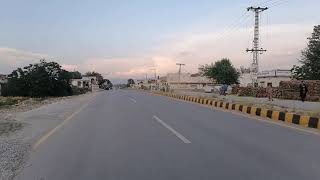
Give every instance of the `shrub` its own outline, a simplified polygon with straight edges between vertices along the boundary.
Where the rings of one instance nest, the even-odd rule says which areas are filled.
[[[32,64],[23,68],[19,68],[11,73],[8,77],[8,83],[4,86],[3,95],[6,96],[25,96],[36,97],[59,96],[65,96],[72,95],[72,90],[70,84],[71,74],[67,71],[63,70],[59,64],[55,62],[47,62],[44,60],[40,60],[40,63]]]
[[[72,93],[73,95],[77,95],[84,94],[90,91],[88,88],[81,88],[74,86],[72,86]]]

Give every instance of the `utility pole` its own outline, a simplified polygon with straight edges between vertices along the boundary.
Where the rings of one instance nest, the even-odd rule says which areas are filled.
[[[259,71],[259,54],[261,54],[264,52],[266,52],[266,50],[262,48],[259,48],[259,29],[260,21],[259,23],[260,13],[268,9],[268,7],[260,8],[262,7],[249,7],[248,6],[247,11],[253,11],[255,14],[254,34],[253,47],[252,49],[248,49],[245,51],[250,52],[254,53],[253,54],[253,62],[251,67],[251,71],[254,73],[258,73]]]
[[[186,64],[179,63],[177,63],[175,64],[179,66],[179,72],[178,70],[179,78],[179,82],[180,84],[181,74],[181,67],[185,65]]]
[[[156,68],[151,68],[153,69],[149,69],[154,71],[155,82],[157,79]]]

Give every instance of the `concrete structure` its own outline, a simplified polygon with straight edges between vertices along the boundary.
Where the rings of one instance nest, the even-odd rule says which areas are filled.
[[[204,90],[205,87],[209,85],[213,86],[212,80],[209,79],[205,77],[200,76],[200,74],[182,73],[179,76],[179,73],[168,73],[167,76],[160,77],[160,78],[156,80],[152,79],[148,80],[135,80],[135,84],[130,86],[133,88],[139,88],[137,89],[145,88],[153,90],[159,90],[161,89],[166,91],[174,89],[199,89]]]
[[[276,69],[274,70],[270,70],[264,71],[257,73],[248,73],[250,72],[242,73],[240,74],[239,81],[241,87],[254,86],[267,87],[268,84],[271,84],[273,88],[274,87],[278,87],[280,82],[283,81],[290,81],[291,79],[291,71],[289,70]]]
[[[72,79],[71,82],[72,86],[75,86],[81,88],[92,88],[92,85],[97,85],[97,80],[95,76],[88,76],[86,77],[82,77],[82,79]]]
[[[277,69],[275,70],[263,71],[258,73],[257,76],[257,81],[258,85],[262,87],[267,87],[269,83],[270,85],[271,83],[272,87],[278,87],[281,81],[290,81],[291,79],[291,75],[292,75],[290,70],[285,70]]]
[[[253,86],[254,82],[258,81],[257,80],[257,75],[253,73],[242,73],[241,75],[240,73],[239,81],[239,85],[242,87]]]
[[[182,73],[179,76],[179,73],[168,73],[166,77],[166,81],[170,87],[170,88],[175,89],[204,89],[205,86],[209,85],[213,85],[213,84],[212,80],[202,76],[200,74]]]

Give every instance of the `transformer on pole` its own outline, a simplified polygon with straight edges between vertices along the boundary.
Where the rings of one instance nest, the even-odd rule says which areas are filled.
[[[261,54],[267,51],[264,49],[259,47],[259,29],[260,21],[259,23],[260,13],[268,9],[268,7],[260,8],[262,7],[249,7],[248,6],[247,11],[253,11],[255,14],[254,34],[253,47],[252,49],[248,49],[245,51],[250,52],[254,53],[253,54],[253,61],[251,67],[251,71],[254,73],[258,73],[259,71],[259,54]]]

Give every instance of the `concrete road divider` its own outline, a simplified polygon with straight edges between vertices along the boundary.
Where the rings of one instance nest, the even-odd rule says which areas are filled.
[[[300,125],[306,127],[320,129],[320,121],[318,117],[313,117],[302,115],[292,113],[284,112],[262,108],[251,106],[244,105],[235,103],[231,103],[222,101],[218,101],[210,100],[209,99],[190,96],[183,95],[179,95],[172,93],[157,92],[154,94],[156,94],[169,97],[178,99],[192,102],[215,107],[233,111],[237,111],[254,116],[258,116],[278,121],[281,121],[295,124]]]

